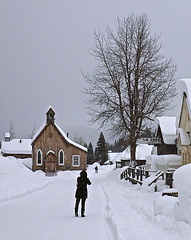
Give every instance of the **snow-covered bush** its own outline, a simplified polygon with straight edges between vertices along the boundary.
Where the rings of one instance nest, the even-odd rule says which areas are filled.
[[[174,213],[175,211],[175,216],[177,220],[182,220],[190,224],[191,224],[191,164],[186,164],[188,165],[185,165],[176,170],[174,174],[175,186],[178,191],[178,200],[179,200],[175,206]]]
[[[176,197],[164,196],[162,196],[158,198],[153,201],[154,210],[154,214],[157,215],[163,215],[168,217],[172,217],[173,219],[174,215],[174,206],[177,204],[178,200]]]

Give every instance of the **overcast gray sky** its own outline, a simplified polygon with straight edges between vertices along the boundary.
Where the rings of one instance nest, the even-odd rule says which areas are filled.
[[[16,137],[21,138],[25,138],[35,126],[37,130],[45,119],[45,113],[50,103],[56,111],[56,121],[64,131],[68,131],[68,129],[88,126],[88,117],[84,103],[85,97],[81,92],[84,81],[80,70],[88,71],[94,63],[94,58],[89,54],[93,41],[93,30],[100,30],[104,31],[108,23],[113,28],[117,15],[121,18],[127,17],[129,13],[140,14],[138,13],[146,12],[150,18],[153,32],[161,34],[161,41],[163,45],[163,50],[167,58],[172,57],[173,61],[178,65],[177,77],[191,77],[191,65],[190,61],[191,57],[191,22],[190,18],[191,10],[191,0],[95,0],[0,0],[0,139],[2,139],[4,132],[8,131],[11,121],[14,125]]]

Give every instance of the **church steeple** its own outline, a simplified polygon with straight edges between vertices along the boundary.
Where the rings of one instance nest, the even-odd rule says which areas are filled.
[[[55,117],[54,119],[55,113],[52,107],[50,105],[49,108],[46,114],[47,116],[47,124],[52,123],[54,123]]]

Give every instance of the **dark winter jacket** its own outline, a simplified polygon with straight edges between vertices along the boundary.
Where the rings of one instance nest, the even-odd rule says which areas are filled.
[[[80,174],[80,177],[77,178],[77,187],[75,197],[78,198],[86,198],[88,197],[87,190],[87,184],[90,185],[91,185],[91,183],[89,179],[88,177],[87,179],[87,175],[86,171],[83,170]]]

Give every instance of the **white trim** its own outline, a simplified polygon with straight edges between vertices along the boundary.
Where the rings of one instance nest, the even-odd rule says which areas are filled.
[[[58,155],[58,164],[60,165],[64,165],[64,151],[61,149],[60,148]],[[60,155],[61,151],[63,154],[63,163],[60,163]]]
[[[79,167],[80,165],[80,155],[72,155],[72,165],[75,167]],[[74,164],[76,160],[77,162],[78,160],[78,164]],[[74,158],[77,157],[79,158],[75,160]]]
[[[42,166],[43,160],[43,154],[41,149],[38,149],[36,153],[36,165],[38,166]],[[38,155],[39,151],[41,155],[41,163],[38,163]]]
[[[51,152],[54,156],[55,154],[56,153],[52,150],[49,150],[46,155],[47,157]]]

